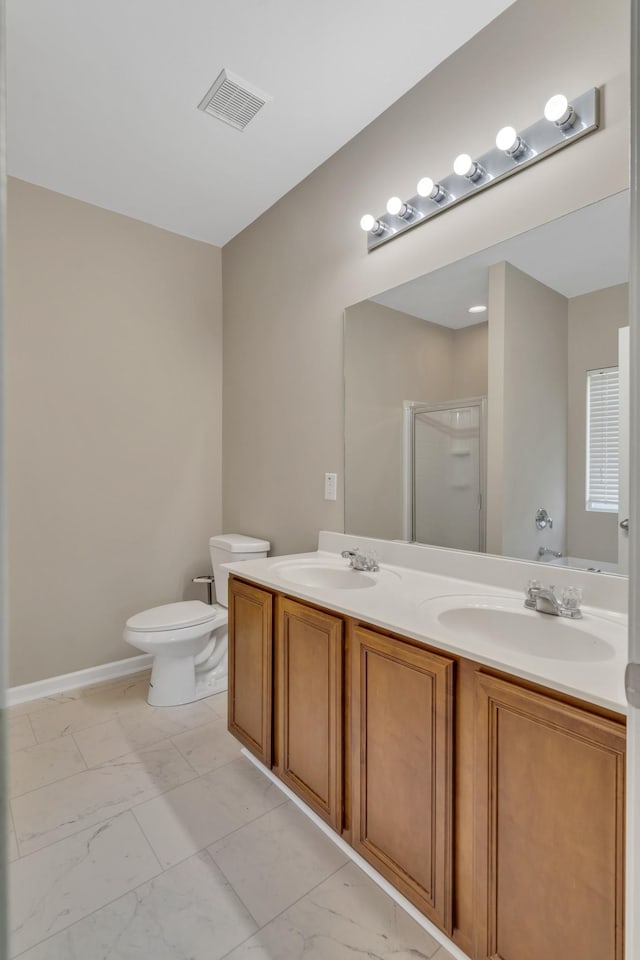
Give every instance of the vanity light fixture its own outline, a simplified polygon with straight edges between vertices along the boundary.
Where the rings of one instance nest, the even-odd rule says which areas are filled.
[[[398,217],[402,219],[408,220],[417,215],[417,211],[409,204],[403,201],[398,197],[394,196],[389,199],[386,206],[387,211],[390,215]]]
[[[574,108],[563,94],[559,94],[551,97],[547,102],[544,109],[544,115],[546,120],[553,123],[562,130],[567,130],[574,126],[577,119],[577,115]]]
[[[360,224],[362,230],[375,236],[381,236],[391,229],[384,221],[377,219],[370,214],[366,214],[361,217]]]
[[[527,145],[523,139],[519,136],[514,128],[510,126],[505,126],[499,131],[496,137],[496,145],[508,158],[515,159],[521,156],[527,149]]]
[[[472,159],[469,154],[460,154],[454,159],[453,169],[456,175],[464,177],[470,181],[475,182],[479,180],[486,175],[486,172],[479,162]]]
[[[367,234],[367,250],[370,251],[455,205],[517,173],[534,163],[594,132],[599,128],[599,88],[592,88],[570,101],[562,94],[556,94],[548,100],[542,116],[528,127],[517,129],[511,126],[503,127],[498,133],[492,147],[485,153],[472,157],[468,154],[461,154],[455,159],[453,172],[437,180],[425,176],[418,182],[416,196],[404,200],[393,196],[389,201],[386,212],[377,218],[371,215],[362,218],[361,225]]]
[[[417,184],[417,194],[421,197],[430,199],[437,203],[442,202],[447,195],[441,184],[436,182],[431,177],[422,177]]]

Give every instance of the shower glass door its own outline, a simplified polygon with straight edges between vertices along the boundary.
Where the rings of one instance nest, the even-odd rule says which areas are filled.
[[[484,499],[485,398],[435,404],[405,403],[405,416],[408,420],[405,436],[410,448],[404,460],[411,472],[404,489],[411,499],[410,509],[405,512],[411,523],[410,539],[418,542],[464,550],[481,551],[485,550]]]

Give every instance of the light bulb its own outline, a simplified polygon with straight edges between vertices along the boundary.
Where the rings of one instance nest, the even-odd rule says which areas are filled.
[[[483,177],[484,171],[478,162],[473,160],[468,154],[461,154],[455,158],[453,169],[457,175],[465,177],[471,181],[475,181]]]
[[[402,200],[398,197],[391,197],[387,203],[386,209],[389,214],[407,220],[411,219],[417,215],[417,210],[408,203]]]
[[[473,161],[469,154],[461,154],[455,158],[453,167],[455,174],[462,176],[467,176],[473,167]]]
[[[559,94],[551,97],[547,102],[544,109],[544,116],[550,122],[561,128],[571,126],[575,122],[576,116],[574,109],[568,102],[566,96]]]
[[[514,128],[510,126],[501,128],[496,137],[496,146],[501,150],[506,152],[513,148],[519,138]]]
[[[428,177],[424,177],[417,183],[417,191],[418,195],[429,198],[437,202],[443,200],[445,196],[445,191],[439,183],[434,182],[432,178]]]
[[[510,158],[515,158],[526,151],[526,144],[518,134],[514,128],[510,126],[506,126],[499,131],[496,137],[496,146]]]
[[[360,221],[360,226],[365,232],[374,234],[376,236],[381,236],[388,231],[393,232],[387,223],[374,217],[370,214],[365,214]]]

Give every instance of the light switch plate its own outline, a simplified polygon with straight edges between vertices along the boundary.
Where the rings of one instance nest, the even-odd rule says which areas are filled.
[[[337,473],[325,473],[324,494],[324,499],[328,501],[336,501],[337,497]]]

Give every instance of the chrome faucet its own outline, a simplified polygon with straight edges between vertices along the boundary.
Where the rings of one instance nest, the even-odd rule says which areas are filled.
[[[580,588],[570,586],[563,589],[559,598],[556,594],[554,587],[545,588],[539,581],[533,580],[528,584],[526,596],[524,603],[526,607],[545,614],[573,619],[583,618],[580,606],[582,599],[582,592]]]
[[[553,557],[558,558],[562,557],[562,551],[556,551],[549,547],[544,546],[540,546],[538,550],[538,557],[541,558],[548,555]]]
[[[341,555],[344,559],[348,559],[350,564],[351,568],[357,571],[363,571],[376,572],[380,569],[375,554],[369,554],[361,553],[358,548],[351,550],[343,550]]]

